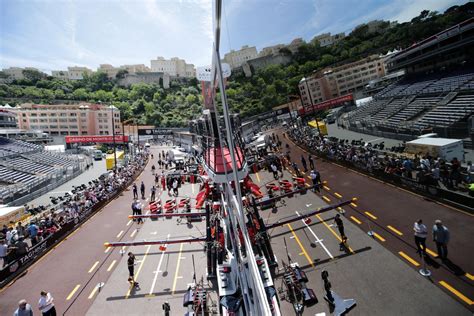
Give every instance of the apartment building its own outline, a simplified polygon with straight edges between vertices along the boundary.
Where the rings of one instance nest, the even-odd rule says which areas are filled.
[[[74,67],[68,67],[68,71],[58,70],[53,70],[52,72],[52,76],[58,78],[66,80],[81,80],[84,78],[84,74],[88,74],[89,75],[93,73],[94,72],[90,69],[86,67],[72,66]]]
[[[167,60],[163,57],[158,56],[156,60],[151,60],[151,72],[156,72],[165,73],[173,77],[195,78],[195,68],[193,64],[188,64],[182,59],[174,57],[169,60]]]
[[[300,93],[304,106],[315,104],[337,97],[363,90],[365,86],[372,80],[385,76],[385,57],[381,57],[376,55],[373,55],[355,62],[343,65],[338,67],[325,69],[314,74],[308,78],[304,78],[300,81],[299,86]]]
[[[332,33],[324,33],[314,37],[312,40],[313,44],[315,42],[319,42],[320,46],[323,47],[330,46],[338,42],[344,38],[345,38],[345,34],[344,32],[336,34],[332,35],[330,34]]]
[[[56,135],[112,135],[113,128],[115,128],[115,134],[122,134],[121,128],[120,111],[115,107],[102,104],[85,103],[73,104],[40,104],[24,103],[10,110],[16,114],[19,129],[32,130],[41,130],[48,133],[53,136]]]
[[[37,68],[29,67],[22,68],[18,67],[8,67],[10,68],[2,69],[2,71],[3,73],[9,76],[10,79],[17,80],[24,79],[23,70],[32,70],[39,71]]]
[[[236,51],[232,50],[224,55],[224,62],[229,64],[232,70],[233,69],[242,66],[243,63],[249,60],[257,58],[258,54],[257,55],[257,50],[255,46],[250,47],[246,45],[241,48],[241,49]]]

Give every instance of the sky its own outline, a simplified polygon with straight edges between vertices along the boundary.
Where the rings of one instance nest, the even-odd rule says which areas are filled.
[[[43,71],[64,70],[69,66],[86,66],[95,70],[100,64],[111,64],[115,66],[126,64],[144,64],[150,67],[150,60],[162,55],[166,58],[179,57],[196,66],[205,66],[211,63],[212,31],[212,0],[0,0],[0,68],[15,67],[35,67]],[[256,46],[258,50],[270,45],[290,43],[292,39],[300,37],[307,41],[322,33],[350,32],[356,25],[376,19],[395,20],[402,22],[409,21],[424,9],[442,12],[450,6],[467,2],[452,0],[223,0],[224,6],[222,21],[221,46],[221,55],[232,49],[238,50],[243,45]]]

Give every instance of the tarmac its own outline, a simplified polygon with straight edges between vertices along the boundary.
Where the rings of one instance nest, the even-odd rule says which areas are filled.
[[[344,223],[349,249],[341,249],[337,229],[332,225],[336,210],[311,217],[311,224],[301,221],[273,229],[270,233],[272,245],[281,269],[283,262],[288,263],[288,256],[305,270],[309,279],[308,287],[314,289],[319,303],[305,308],[304,315],[330,315],[330,310],[325,300],[321,271],[328,271],[333,291],[345,298],[354,298],[358,304],[348,313],[352,315],[380,314],[385,315],[472,315],[473,281],[470,277],[474,269],[472,259],[464,254],[472,253],[473,217],[446,206],[427,201],[420,197],[330,163],[317,160],[316,165],[327,182],[320,195],[310,192],[290,198],[274,212],[267,210],[261,212],[262,217],[269,223],[353,197],[359,198],[356,204],[345,207]],[[12,314],[21,298],[27,299],[35,311],[40,290],[50,291],[54,298],[59,315],[163,315],[162,304],[167,300],[171,306],[171,315],[185,314],[186,310],[182,305],[182,299],[189,283],[193,282],[194,266],[198,281],[203,278],[205,286],[212,290],[212,284],[206,281],[206,260],[202,243],[172,244],[160,250],[159,246],[127,247],[121,256],[121,248],[103,248],[103,242],[204,236],[204,222],[194,222],[190,225],[177,223],[176,219],[147,220],[140,227],[128,218],[133,192],[126,190],[122,195],[110,203],[36,263],[21,277],[0,291],[0,315]],[[423,217],[427,226],[439,216],[451,230],[450,257],[464,274],[454,273],[446,264],[433,259],[428,268],[434,273],[430,279],[419,275],[420,260],[415,253],[412,238],[412,224],[419,217]],[[135,273],[140,289],[131,289],[127,279],[126,254],[130,250],[138,257]],[[149,192],[153,177],[151,173],[152,159],[136,182],[144,181]],[[270,173],[262,171],[251,176],[260,187],[273,179]],[[184,184],[179,195],[194,197],[198,194],[198,185]],[[291,304],[281,300],[282,315],[294,314]],[[292,144],[292,157],[298,162],[303,151]],[[280,269],[274,281],[277,291],[281,284]],[[366,235],[369,229],[374,231],[381,239]],[[159,147],[151,147],[156,159]],[[285,171],[285,178],[290,179],[292,173]],[[167,193],[160,192],[163,199],[167,199]],[[288,255],[284,245],[284,238],[288,246]],[[398,231],[401,235],[390,229],[387,225]]]

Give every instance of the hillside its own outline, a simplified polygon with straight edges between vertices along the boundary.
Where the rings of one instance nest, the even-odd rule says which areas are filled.
[[[293,98],[298,98],[298,83],[301,78],[326,67],[339,65],[357,60],[372,54],[384,54],[394,49],[401,49],[474,16],[474,3],[470,2],[460,6],[454,6],[448,9],[442,14],[425,10],[409,22],[398,24],[393,24],[387,21],[379,32],[369,33],[367,25],[363,25],[353,30],[346,38],[331,47],[320,47],[318,43],[307,43],[300,47],[298,52],[292,56],[292,63],[286,66],[272,65],[257,71],[251,78],[247,78],[240,72],[233,74],[228,82],[228,100],[233,111],[241,113],[242,118],[270,110],[273,107],[287,102]],[[118,87],[116,79],[108,79],[105,73],[94,73],[83,80],[65,81],[51,77],[43,77],[39,72],[24,70],[26,79],[15,81],[9,84],[0,84],[0,100],[13,106],[22,102],[34,101],[40,103],[56,102],[99,101],[112,104],[119,108],[124,119],[137,118],[140,123],[166,127],[187,125],[188,120],[200,115],[202,107],[202,99],[198,82],[194,79],[184,83],[172,82],[171,89],[164,89],[156,84],[135,84],[128,88]],[[281,49],[280,53],[292,55],[288,49]]]

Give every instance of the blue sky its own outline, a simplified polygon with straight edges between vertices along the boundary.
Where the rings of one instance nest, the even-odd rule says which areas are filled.
[[[197,66],[208,65],[211,59],[212,31],[212,0],[22,0],[0,0],[0,68],[15,66],[23,67],[30,66],[46,71],[62,69],[75,65],[96,68],[101,64],[144,64],[149,66],[150,60],[160,56],[167,58],[177,56]],[[298,37],[308,40],[318,34],[326,32],[348,32],[357,25],[376,19],[408,21],[424,9],[443,11],[452,5],[465,3],[465,1],[447,0],[224,0],[222,43],[221,55],[232,49],[238,49],[243,45],[257,46],[258,51],[266,46],[289,42]]]

